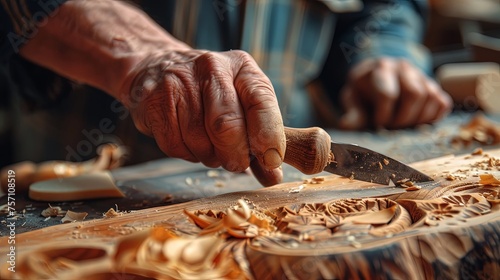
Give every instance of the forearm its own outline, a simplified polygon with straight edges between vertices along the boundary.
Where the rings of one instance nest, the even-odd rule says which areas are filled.
[[[341,39],[338,42],[340,50],[344,58],[348,68],[352,67],[358,63],[368,58],[373,58],[385,56],[394,57],[405,58],[426,72],[429,70],[430,63],[427,56],[427,50],[422,47],[421,43],[425,28],[425,14],[422,14],[422,10],[425,10],[425,1],[419,0],[399,0],[395,1],[365,1],[365,9],[361,12],[352,16],[342,17],[339,23],[339,33]]]
[[[148,55],[171,50],[184,50],[190,48],[168,34],[141,11],[120,1],[69,1],[61,6],[58,12],[48,19],[46,24],[42,26],[31,40],[21,48],[20,53],[25,58],[52,70],[65,77],[88,84],[105,91],[117,98],[128,74]]]

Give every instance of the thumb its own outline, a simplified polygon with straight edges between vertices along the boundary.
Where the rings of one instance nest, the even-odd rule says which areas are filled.
[[[266,187],[281,183],[281,182],[283,178],[283,173],[281,165],[277,168],[273,169],[270,170],[263,166],[260,161],[256,158],[253,158],[250,163],[250,167],[253,174],[256,178],[262,185]]]
[[[342,91],[341,96],[342,104],[346,112],[341,116],[339,123],[340,128],[350,130],[356,130],[364,128],[367,126],[367,116],[365,110],[357,99],[353,89],[350,87],[345,87]]]

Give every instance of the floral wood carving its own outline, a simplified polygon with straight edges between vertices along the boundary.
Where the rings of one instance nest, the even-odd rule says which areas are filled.
[[[201,279],[359,279],[363,278],[418,279],[496,278],[500,273],[500,187],[489,175],[488,178],[470,178],[459,182],[443,183],[432,188],[383,197],[339,199],[326,199],[322,202],[306,203],[298,202],[278,203],[272,207],[262,207],[248,199],[225,201],[225,208],[211,209],[206,204],[204,210],[188,210],[168,218],[168,223],[161,222],[167,217],[157,217],[157,227],[144,227],[123,237],[112,239],[69,240],[62,242],[50,242],[19,254],[15,276],[21,279]],[[1,266],[1,276],[5,275],[7,266]],[[302,195],[314,187],[308,187],[298,194]],[[124,215],[108,220],[125,219]]]

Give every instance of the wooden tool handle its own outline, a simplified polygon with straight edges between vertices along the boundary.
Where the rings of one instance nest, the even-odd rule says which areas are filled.
[[[333,160],[333,155],[330,150],[331,144],[331,139],[328,133],[319,127],[316,127],[301,129],[285,127],[286,143],[286,149],[284,161],[296,168],[304,174],[315,174],[323,171],[324,167]]]

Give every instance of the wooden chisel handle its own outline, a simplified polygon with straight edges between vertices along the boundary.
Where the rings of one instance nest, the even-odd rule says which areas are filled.
[[[286,143],[286,150],[284,160],[284,162],[289,164],[305,174],[314,174],[322,172],[325,166],[334,159],[333,155],[331,152],[331,139],[328,133],[324,130],[318,127],[314,127],[301,129],[285,127]]]

